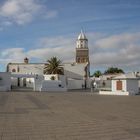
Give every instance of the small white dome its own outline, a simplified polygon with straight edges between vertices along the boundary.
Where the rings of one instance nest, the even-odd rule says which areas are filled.
[[[81,31],[80,35],[78,36],[78,40],[83,39],[83,40],[87,40],[87,39],[84,33]]]

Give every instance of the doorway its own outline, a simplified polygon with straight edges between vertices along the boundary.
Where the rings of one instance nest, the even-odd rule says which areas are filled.
[[[116,86],[117,90],[122,90],[122,81],[117,81],[117,86],[116,84],[117,88]]]
[[[23,78],[23,87],[26,87],[26,78]]]

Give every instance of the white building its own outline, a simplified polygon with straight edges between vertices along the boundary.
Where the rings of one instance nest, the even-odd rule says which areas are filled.
[[[58,76],[62,78],[59,79],[57,78],[54,80],[62,80],[63,86],[64,84],[66,89],[80,89],[84,86],[85,88],[89,86],[88,82],[89,76],[89,57],[88,40],[83,32],[81,32],[79,36],[78,36],[76,48],[76,58],[75,62],[69,63],[63,63],[62,65],[64,69],[64,75],[65,79],[60,76]],[[47,82],[49,81],[45,82],[42,81],[45,80],[50,80],[49,76],[49,74],[47,79],[47,75],[44,75],[44,71],[45,63],[30,63],[28,58],[25,58],[23,63],[9,63],[7,66],[7,72],[11,72],[12,78],[12,86],[21,87],[30,87],[36,89],[34,90],[38,90],[34,87],[35,85],[37,86],[35,78],[37,76],[41,77],[41,76],[43,76],[43,79],[41,78],[41,80],[40,84],[38,83],[39,86],[43,82],[43,83],[49,83]],[[64,83],[65,80],[65,84]]]
[[[123,74],[112,79],[112,91],[100,91],[99,94],[103,94],[116,95],[134,95],[139,94],[139,79],[135,73],[126,73],[128,74]]]
[[[6,72],[0,72],[0,91],[10,91],[11,89],[11,74]]]

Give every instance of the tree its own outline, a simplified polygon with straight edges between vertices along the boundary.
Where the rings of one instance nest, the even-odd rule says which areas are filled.
[[[111,67],[107,69],[104,73],[105,74],[112,74],[119,73],[123,73],[125,72],[121,69],[116,67]]]
[[[44,70],[44,74],[62,74],[63,76],[64,72],[63,68],[61,64],[62,63],[61,60],[57,59],[57,57],[51,57],[53,58],[49,58],[51,59],[46,61],[48,62],[45,64]]]
[[[93,76],[98,77],[102,75],[102,74],[100,70],[98,70],[94,72]]]

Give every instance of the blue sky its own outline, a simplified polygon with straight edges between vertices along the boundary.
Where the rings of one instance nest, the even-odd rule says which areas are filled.
[[[32,62],[44,62],[51,57],[55,55],[62,59],[63,63],[64,62],[74,61],[75,55],[76,39],[82,28],[89,40],[89,42],[91,69],[92,72],[98,69],[103,70],[111,66],[116,66],[122,68],[126,71],[140,71],[140,54],[140,27],[139,29],[140,21],[140,0],[71,0],[4,0],[0,0],[0,70],[5,72],[5,65],[9,62],[22,62],[24,57],[29,57]]]

